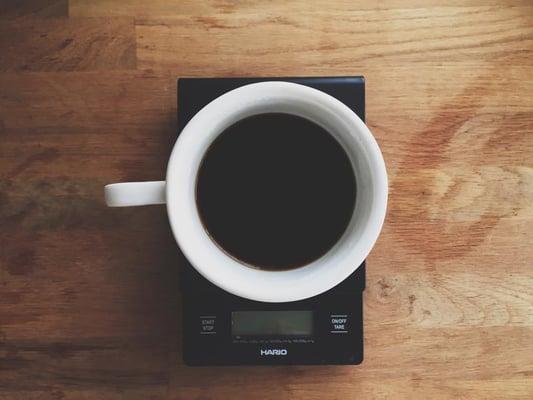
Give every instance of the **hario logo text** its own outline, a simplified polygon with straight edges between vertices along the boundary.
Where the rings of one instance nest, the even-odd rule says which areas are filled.
[[[287,353],[287,349],[261,349],[260,351],[260,355],[263,356],[286,356],[288,352]]]

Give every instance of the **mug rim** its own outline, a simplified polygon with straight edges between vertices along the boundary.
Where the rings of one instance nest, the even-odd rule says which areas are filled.
[[[167,167],[166,187],[167,209],[170,225],[176,240],[184,255],[195,269],[210,282],[235,295],[253,300],[267,302],[284,302],[301,300],[325,292],[344,280],[364,261],[378,238],[385,218],[388,189],[386,169],[381,151],[371,132],[356,114],[340,101],[321,91],[300,84],[276,81],[266,81],[247,85],[232,90],[215,99],[200,110],[183,129],[174,146]],[[371,179],[372,200],[368,217],[357,244],[347,241],[351,232],[345,232],[341,238],[325,255],[301,267],[280,271],[260,270],[230,256],[210,237],[201,221],[197,207],[195,192],[197,173],[205,153],[211,144],[227,127],[248,116],[278,111],[282,109],[303,117],[323,126],[328,123],[344,133],[345,142],[326,128],[340,142],[352,162],[356,151],[364,156]],[[349,225],[356,219],[355,210]]]

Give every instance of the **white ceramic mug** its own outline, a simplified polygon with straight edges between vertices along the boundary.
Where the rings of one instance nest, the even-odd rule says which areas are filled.
[[[386,211],[388,191],[386,169],[380,149],[372,134],[358,116],[344,104],[328,94],[306,86],[285,82],[262,82],[248,85],[235,89],[215,99],[196,114],[184,128],[174,146],[167,168],[166,181],[117,183],[105,186],[105,197],[108,206],[118,207],[166,203],[170,225],[180,248],[193,267],[208,280],[230,293],[249,299],[266,302],[288,302],[308,298],[329,290],[345,279],[365,260],[377,239],[383,224]],[[196,176],[205,153],[215,138],[227,128],[243,118],[262,113],[289,113],[308,119],[323,127],[338,140],[350,158],[355,173],[357,188],[355,208],[350,222],[344,234],[328,252],[317,260],[296,269],[280,271],[269,271],[249,267],[228,255],[216,245],[207,233],[200,219],[195,199]]]

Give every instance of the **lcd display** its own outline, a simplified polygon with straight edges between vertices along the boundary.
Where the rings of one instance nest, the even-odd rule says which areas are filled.
[[[232,313],[232,336],[310,336],[313,332],[313,311],[238,311]]]

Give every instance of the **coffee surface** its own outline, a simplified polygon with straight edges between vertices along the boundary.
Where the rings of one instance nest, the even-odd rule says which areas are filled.
[[[205,228],[214,241],[229,255],[249,265],[263,269],[280,270],[298,267],[315,260],[327,252],[343,234],[351,218],[355,203],[356,190],[355,177],[349,158],[341,146],[325,129],[306,119],[289,114],[273,113],[253,116],[239,121],[222,132],[206,152],[197,177],[196,188],[196,200],[200,216]]]

